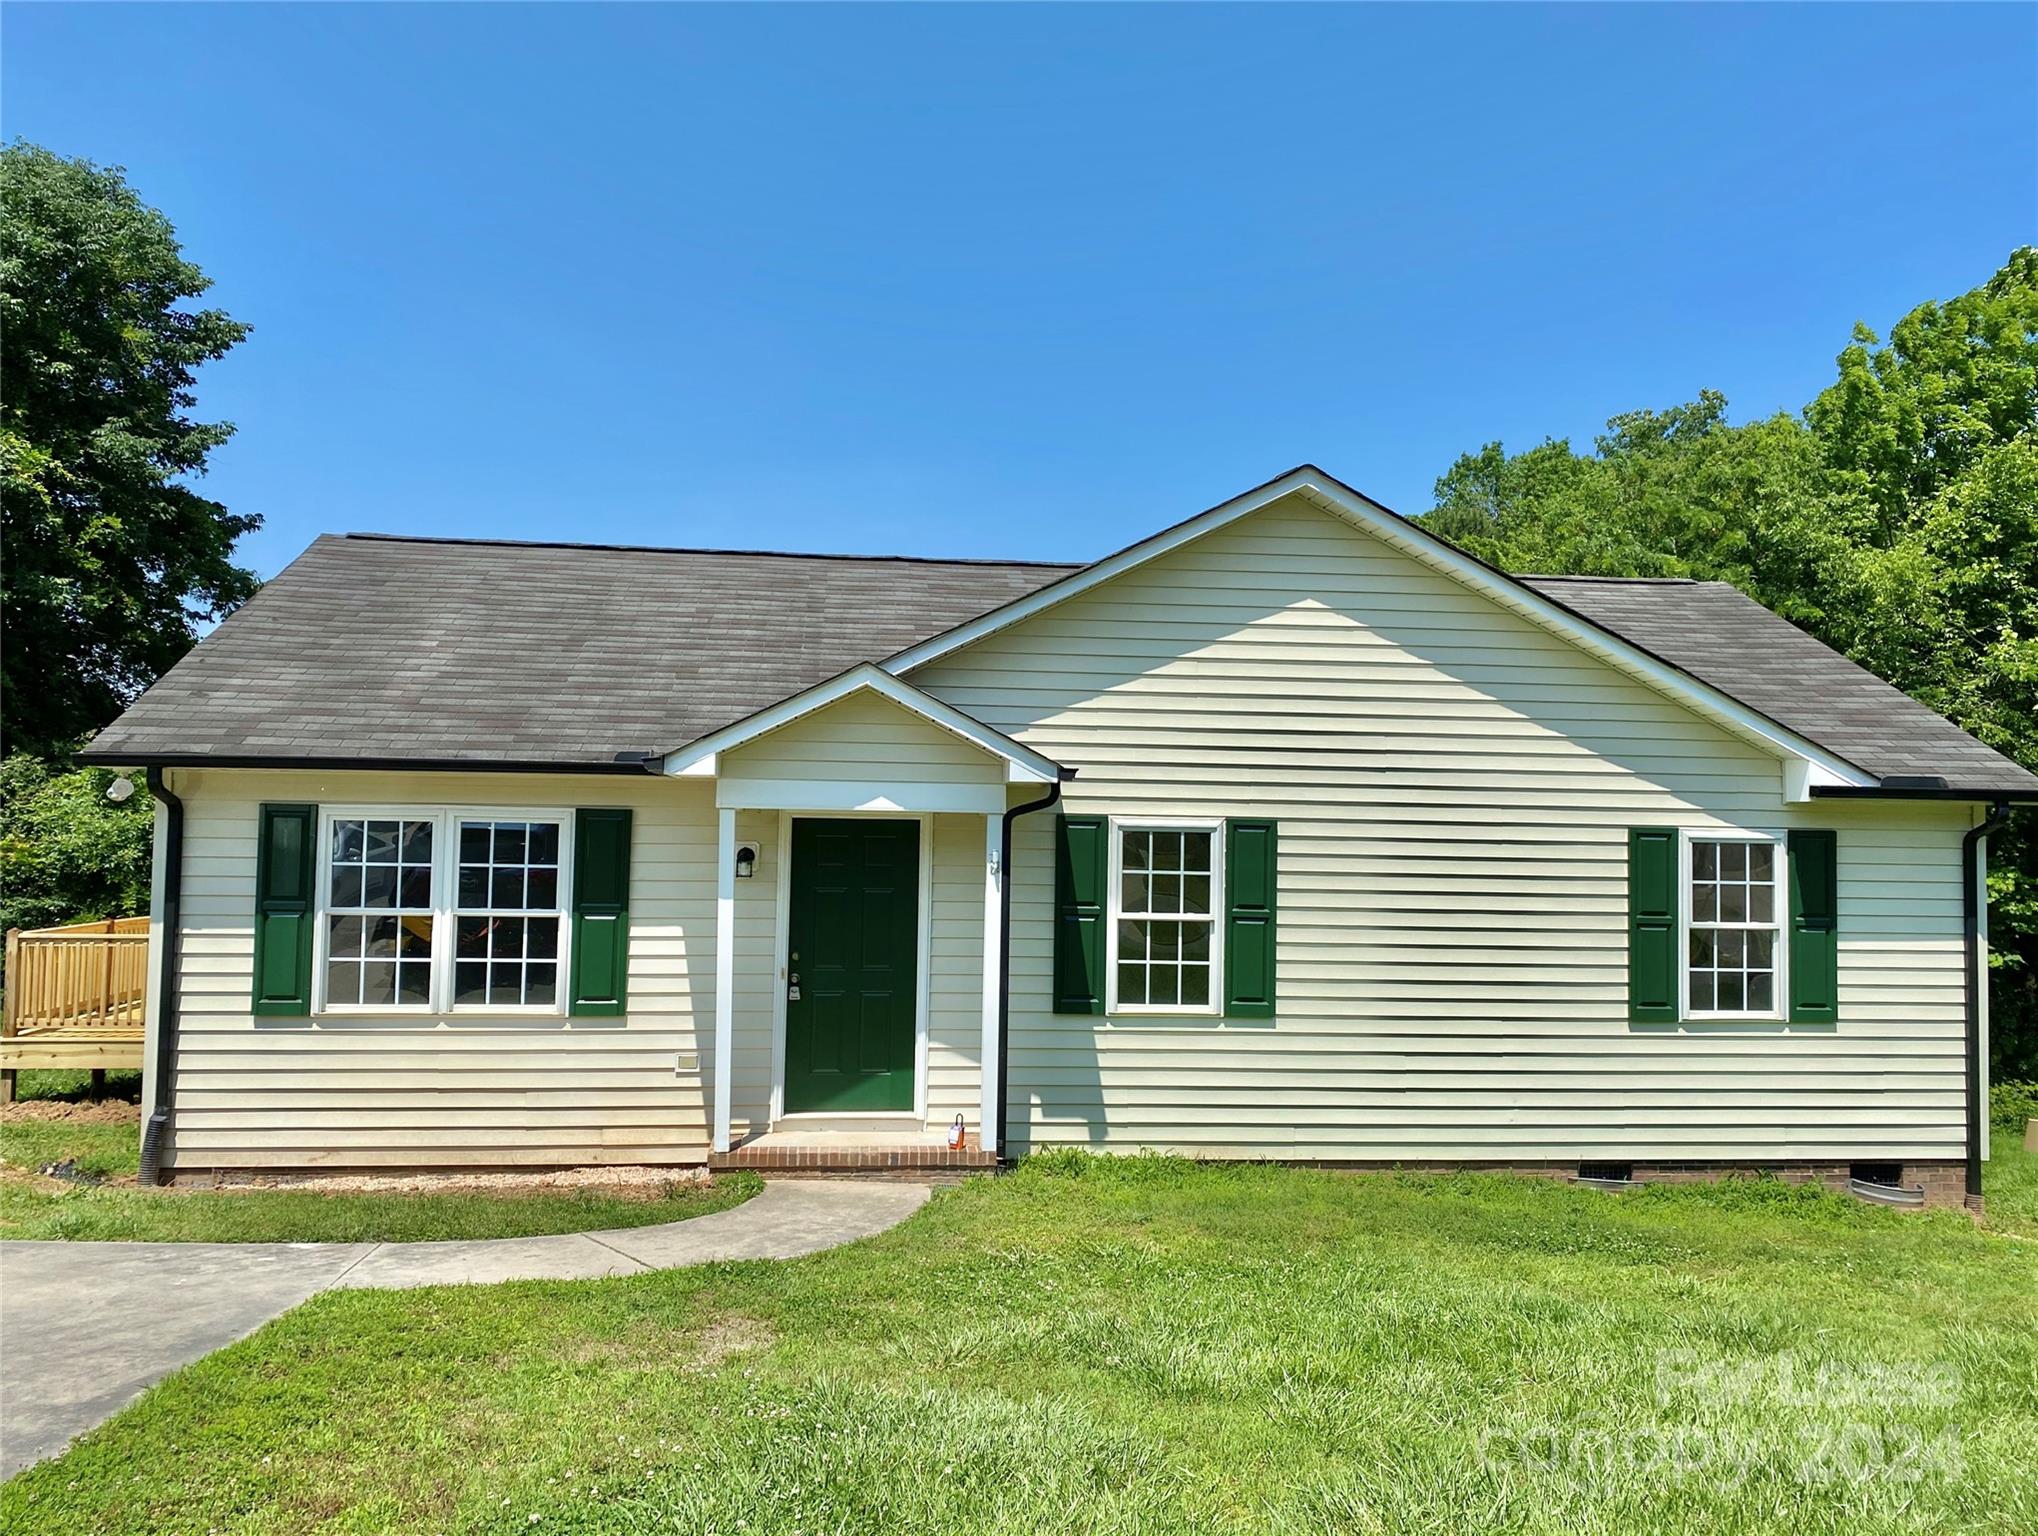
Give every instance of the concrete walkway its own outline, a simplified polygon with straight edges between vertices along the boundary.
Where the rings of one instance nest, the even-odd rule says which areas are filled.
[[[518,1239],[409,1243],[212,1244],[0,1241],[0,1478],[60,1451],[72,1438],[108,1418],[163,1376],[255,1330],[287,1309],[326,1289],[493,1283],[515,1280],[603,1278],[728,1259],[789,1258],[813,1253],[887,1229],[918,1209],[931,1192],[925,1184],[800,1178],[768,1181],[763,1192],[741,1206],[684,1221],[629,1229]]]

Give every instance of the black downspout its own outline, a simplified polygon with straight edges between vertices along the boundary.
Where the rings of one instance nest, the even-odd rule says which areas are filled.
[[[1964,835],[1961,851],[1963,910],[1965,1001],[1965,1063],[1966,1135],[1965,1202],[1971,1210],[1982,1208],[1982,1155],[1986,1121],[1982,1092],[1985,1064],[1981,1059],[1982,968],[1986,961],[1981,951],[1980,881],[1983,875],[1977,847],[1990,832],[2004,825],[2010,814],[2009,803],[1998,801],[1992,805],[1986,817]]]
[[[998,1008],[998,1058],[994,1134],[1000,1162],[1010,1162],[1006,1136],[1008,1083],[1010,995],[1010,961],[1012,934],[1012,856],[1014,823],[1019,816],[1052,807],[1061,800],[1062,788],[1060,780],[1053,784],[1044,798],[1008,808],[1003,815],[1000,858],[1000,881],[1002,945]]]
[[[171,1115],[171,1076],[174,1069],[177,1020],[183,858],[184,804],[165,784],[162,767],[152,765],[146,769],[146,784],[152,796],[165,807],[165,868],[161,922],[161,970],[157,980],[157,1024],[152,1103],[143,1133],[138,1178],[143,1186],[165,1182],[163,1160],[167,1147]]]

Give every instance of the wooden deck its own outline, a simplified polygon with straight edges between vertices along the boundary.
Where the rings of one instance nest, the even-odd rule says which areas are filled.
[[[130,917],[46,929],[10,931],[6,937],[4,1015],[0,1015],[0,1103],[12,1098],[15,1071],[25,1068],[81,1069],[101,1072],[110,1068],[140,1068],[143,1058],[149,919]]]

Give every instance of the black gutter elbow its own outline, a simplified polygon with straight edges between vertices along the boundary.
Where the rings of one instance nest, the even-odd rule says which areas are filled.
[[[1008,808],[1003,815],[1001,831],[1000,872],[1001,944],[997,1031],[998,1053],[994,1125],[992,1129],[1000,1162],[1010,1162],[1007,1141],[1007,1114],[1010,1006],[1011,1002],[1010,961],[1012,938],[1012,856],[1014,823],[1019,816],[1053,807],[1062,797],[1062,781],[1056,780],[1043,798]],[[1063,769],[1063,778],[1073,777],[1073,772]]]
[[[1984,873],[1978,845],[1993,831],[2004,825],[2012,811],[2008,801],[1993,802],[1986,817],[1964,835],[1961,850],[1961,871],[1963,906],[1963,957],[1965,1017],[1965,1133],[1966,1139],[1965,1204],[1978,1212],[1982,1202],[1982,1155],[1987,1122],[1982,1090],[1987,1065],[1981,1058],[1981,1025],[1983,974],[1980,883]]]
[[[138,1178],[143,1185],[164,1183],[167,1176],[163,1166],[171,1126],[171,1078],[174,1070],[178,1007],[178,984],[181,929],[181,889],[183,866],[184,805],[179,797],[167,788],[161,766],[148,766],[145,779],[150,793],[165,809],[165,869],[162,906],[160,971],[156,979],[157,1021],[151,1103],[143,1131]]]

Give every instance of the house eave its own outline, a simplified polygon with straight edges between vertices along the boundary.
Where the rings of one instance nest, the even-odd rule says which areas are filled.
[[[490,773],[578,775],[636,775],[657,771],[655,759],[630,755],[617,760],[568,761],[462,758],[416,758],[396,756],[292,756],[256,754],[165,753],[121,750],[103,751],[86,750],[79,759],[87,765],[112,769],[181,768],[454,773]]]

